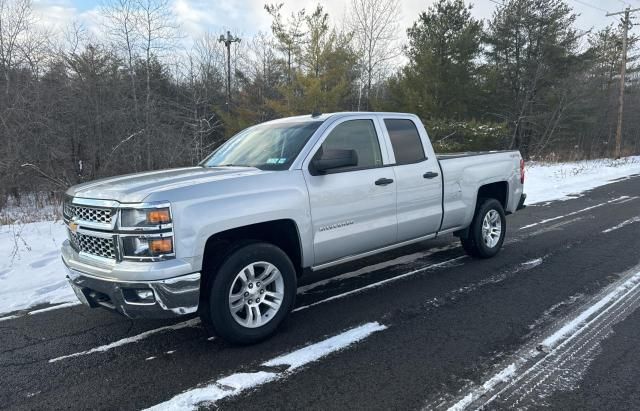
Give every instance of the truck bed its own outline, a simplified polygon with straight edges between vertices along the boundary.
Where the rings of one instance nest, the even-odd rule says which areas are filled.
[[[505,181],[513,188],[517,188],[520,177],[519,165],[521,156],[517,150],[451,153],[436,155],[440,163],[443,179],[443,207],[444,215],[442,223],[442,230],[452,229],[460,227],[466,227],[471,221],[475,210],[477,193],[477,187],[496,181]],[[504,210],[508,212],[514,212],[521,195],[521,191],[510,193],[512,197],[507,199],[508,203]]]

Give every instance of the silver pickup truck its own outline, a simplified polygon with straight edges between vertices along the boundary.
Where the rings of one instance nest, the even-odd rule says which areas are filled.
[[[69,236],[62,246],[62,258],[68,269],[68,278],[79,299],[90,307],[105,307],[131,318],[168,317],[199,313],[207,330],[235,343],[250,343],[260,341],[274,332],[293,307],[298,279],[307,270],[316,270],[450,233],[459,237],[466,253],[482,259],[494,256],[501,247],[506,233],[506,215],[523,207],[524,164],[518,151],[436,155],[420,119],[412,114],[355,112],[292,117],[266,122],[244,130],[223,144],[198,166],[113,177],[74,186],[67,191],[63,212]]]

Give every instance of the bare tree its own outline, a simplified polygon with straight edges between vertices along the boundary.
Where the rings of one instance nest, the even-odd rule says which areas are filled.
[[[139,25],[142,38],[141,44],[144,57],[145,69],[145,81],[146,87],[145,106],[146,164],[148,169],[152,169],[151,140],[152,130],[151,111],[152,107],[151,74],[153,59],[158,57],[163,51],[168,49],[175,45],[175,42],[178,38],[177,29],[169,0],[138,0],[138,4],[140,9],[140,16]]]
[[[364,108],[368,109],[371,102],[371,91],[374,81],[380,78],[388,67],[389,63],[400,55],[400,49],[396,43],[398,39],[399,0],[352,0],[349,16],[347,21],[350,29],[353,33],[354,45],[359,55],[362,74],[358,100],[358,111],[361,107],[362,91],[364,87]]]
[[[138,111],[138,105],[136,87],[134,61],[137,47],[141,38],[141,31],[138,23],[141,17],[140,11],[138,5],[140,4],[134,0],[107,0],[100,9],[100,14],[104,17],[107,30],[118,51],[123,52],[126,58],[127,64],[127,69],[131,84],[131,91],[134,102],[134,113],[137,117]]]
[[[190,145],[192,149],[192,158],[199,162],[207,153],[210,149],[212,135],[221,125],[219,120],[211,110],[212,106],[222,99],[226,66],[224,49],[215,34],[208,32],[197,40],[188,58],[188,70],[186,71],[189,93],[191,117],[185,121],[185,125],[191,132],[193,136]]]
[[[276,64],[277,60],[274,40],[265,33],[259,32],[254,38],[250,47],[250,62],[247,66],[255,80],[257,88],[259,102],[263,110],[268,97],[271,97],[272,91],[277,83],[274,78],[277,72]]]
[[[5,79],[5,94],[9,94],[11,80],[10,77],[12,70],[24,60],[20,44],[35,21],[33,13],[31,0],[0,0],[0,69],[2,69]]]
[[[197,70],[208,93],[214,92],[208,87],[212,87],[217,90],[224,81],[224,71],[226,70],[224,49],[222,45],[218,40],[218,36],[212,33],[207,33],[196,42],[192,53],[194,56],[195,63]]]
[[[63,34],[61,41],[58,41],[57,53],[60,55],[64,55],[66,53],[73,54],[78,52],[80,48],[86,46],[88,42],[88,36],[86,28],[84,25],[77,21],[73,21],[70,27],[66,28]]]

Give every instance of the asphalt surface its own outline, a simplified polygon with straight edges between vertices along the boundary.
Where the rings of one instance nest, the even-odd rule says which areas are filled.
[[[491,260],[475,260],[465,256],[456,238],[448,236],[309,275],[302,282],[294,312],[277,335],[264,343],[248,347],[234,347],[218,339],[210,339],[199,325],[182,326],[182,321],[132,321],[106,311],[76,306],[0,322],[0,409],[141,409],[161,403],[184,391],[234,373],[261,370],[261,363],[373,320],[388,327],[343,350],[324,357],[285,377],[207,406],[222,409],[447,409],[484,383],[526,347],[535,343],[590,305],[599,294],[633,272],[640,272],[640,221],[606,231],[640,215],[640,176],[633,176],[588,192],[576,199],[532,206],[508,217],[508,232],[503,251]],[[475,402],[486,409],[516,408],[587,409],[640,409],[640,353],[636,347],[640,336],[640,297],[624,305],[624,314],[613,317],[588,339],[590,349],[565,355],[543,384],[532,382],[533,389],[513,403],[505,396],[489,403]],[[130,336],[139,340],[110,348],[98,348]],[[179,328],[141,334],[177,323]],[[89,353],[51,360],[94,349]]]

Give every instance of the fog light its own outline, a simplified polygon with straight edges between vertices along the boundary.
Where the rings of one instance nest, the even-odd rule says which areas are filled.
[[[140,300],[145,301],[149,301],[154,300],[154,294],[152,290],[150,289],[136,289],[135,291],[136,295]]]
[[[132,288],[122,288],[122,294],[126,303],[133,304],[139,304],[152,305],[156,304],[155,296],[153,290],[148,288],[138,288],[140,289]]]

